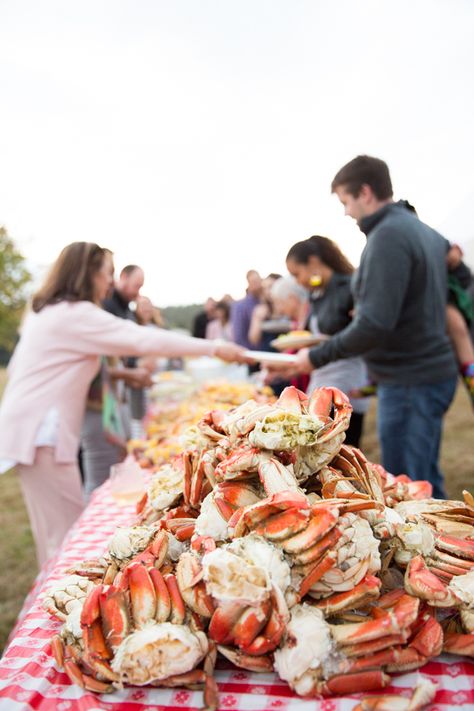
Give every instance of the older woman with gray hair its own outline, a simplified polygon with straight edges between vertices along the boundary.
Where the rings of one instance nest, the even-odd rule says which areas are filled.
[[[288,318],[293,324],[295,328],[304,328],[309,314],[309,295],[307,290],[297,283],[293,276],[287,276],[279,279],[274,282],[271,288],[270,294],[276,312]]]

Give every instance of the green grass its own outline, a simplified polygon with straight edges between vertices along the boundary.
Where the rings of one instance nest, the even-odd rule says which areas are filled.
[[[0,493],[2,504],[0,514],[0,559],[2,563],[0,575],[0,651],[4,647],[6,640],[37,573],[37,568],[30,528],[18,481],[13,470],[0,477]],[[472,444],[474,429],[474,417],[470,403],[464,389],[460,386],[453,404],[445,420],[444,434],[441,459],[448,493],[451,498],[459,498],[464,488],[474,490],[474,448]],[[366,421],[362,448],[367,457],[373,461],[379,461],[379,450],[375,431],[376,399],[373,400]],[[4,372],[0,370],[0,395],[4,384]]]
[[[25,598],[31,587],[38,570],[34,550],[34,546],[27,513],[23,500],[18,479],[13,470],[0,477],[0,498],[1,502],[0,513],[0,559],[2,563],[0,578],[0,653],[4,646],[9,633],[14,624]],[[4,370],[0,368],[0,396],[5,384],[6,374]]]

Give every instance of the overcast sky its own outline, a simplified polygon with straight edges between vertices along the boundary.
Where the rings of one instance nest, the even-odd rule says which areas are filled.
[[[474,87],[474,2],[470,0],[135,0],[0,0],[0,219],[38,272],[53,260],[64,245],[75,240],[95,241],[114,250],[117,268],[132,262],[143,266],[147,275],[143,291],[160,305],[196,302],[228,292],[239,298],[243,293],[247,268],[283,273],[285,256],[291,244],[319,232],[335,239],[356,264],[365,240],[330,193],[331,178],[342,165],[360,152],[376,155],[389,162],[396,194],[413,202],[424,221],[452,232],[446,236],[467,246],[474,237]]]

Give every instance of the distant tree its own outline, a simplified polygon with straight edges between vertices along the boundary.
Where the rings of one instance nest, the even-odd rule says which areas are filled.
[[[25,287],[30,280],[31,276],[25,265],[25,259],[15,246],[4,227],[0,227],[0,351],[10,353],[15,345],[20,320],[26,302]]]
[[[203,304],[191,304],[184,306],[171,306],[160,308],[161,313],[167,325],[171,328],[179,328],[191,331],[194,317],[203,309]]]

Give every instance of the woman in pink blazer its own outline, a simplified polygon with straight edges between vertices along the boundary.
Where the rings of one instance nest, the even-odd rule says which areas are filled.
[[[20,339],[8,367],[9,378],[0,407],[0,472],[16,464],[30,520],[40,566],[56,552],[69,528],[84,508],[77,459],[79,435],[89,386],[99,367],[99,356],[110,356],[155,354],[162,356],[216,356],[224,360],[244,362],[243,349],[233,344],[220,344],[158,329],[149,329],[107,313],[99,305],[112,285],[113,265],[110,253],[93,243],[75,242],[66,247],[55,262],[44,284],[33,299],[32,307],[23,324]]]

